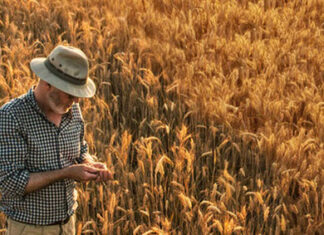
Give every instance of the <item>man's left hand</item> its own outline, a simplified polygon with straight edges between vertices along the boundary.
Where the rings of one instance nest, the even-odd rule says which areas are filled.
[[[90,166],[95,168],[98,169],[98,176],[96,180],[94,181],[98,182],[102,182],[106,181],[111,180],[113,179],[113,175],[111,171],[107,168],[106,164],[99,162],[89,162],[91,161],[85,163],[90,165]]]

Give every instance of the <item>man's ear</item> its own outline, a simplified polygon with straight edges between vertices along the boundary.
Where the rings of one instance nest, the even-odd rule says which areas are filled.
[[[49,90],[52,88],[52,85],[46,82],[45,83],[46,89]]]
[[[51,85],[47,82],[43,80],[39,80],[39,82],[41,85],[41,86],[45,87],[43,86],[47,87],[51,87]]]
[[[40,84],[44,91],[47,91],[51,89],[52,85],[51,85],[45,81],[44,80],[40,80]]]

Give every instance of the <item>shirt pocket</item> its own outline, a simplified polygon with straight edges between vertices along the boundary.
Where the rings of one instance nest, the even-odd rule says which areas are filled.
[[[38,147],[32,149],[34,150],[29,152],[28,153],[26,160],[27,169],[31,172],[41,172],[50,170],[54,170],[59,168],[57,153],[55,146],[38,144]]]

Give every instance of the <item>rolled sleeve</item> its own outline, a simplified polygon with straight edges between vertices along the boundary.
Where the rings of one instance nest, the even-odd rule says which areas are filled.
[[[25,188],[28,182],[30,174],[25,167],[25,160],[27,152],[27,146],[22,134],[22,132],[15,117],[9,113],[5,111],[1,110],[0,113],[0,191],[4,197],[15,197],[24,195]]]

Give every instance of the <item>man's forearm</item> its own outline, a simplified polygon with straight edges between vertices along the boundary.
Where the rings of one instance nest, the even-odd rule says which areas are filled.
[[[98,169],[97,169],[86,164],[76,164],[70,166],[66,168],[50,171],[45,172],[33,173],[30,174],[29,180],[25,188],[25,194],[27,194],[41,189],[51,184],[64,179],[71,179],[83,182],[91,180],[96,180],[98,176]]]
[[[46,171],[48,172],[31,173],[30,176],[29,180],[25,188],[25,194],[27,194],[36,191],[45,187],[53,183],[64,179],[67,178],[66,171],[66,169],[58,169],[60,170]]]

